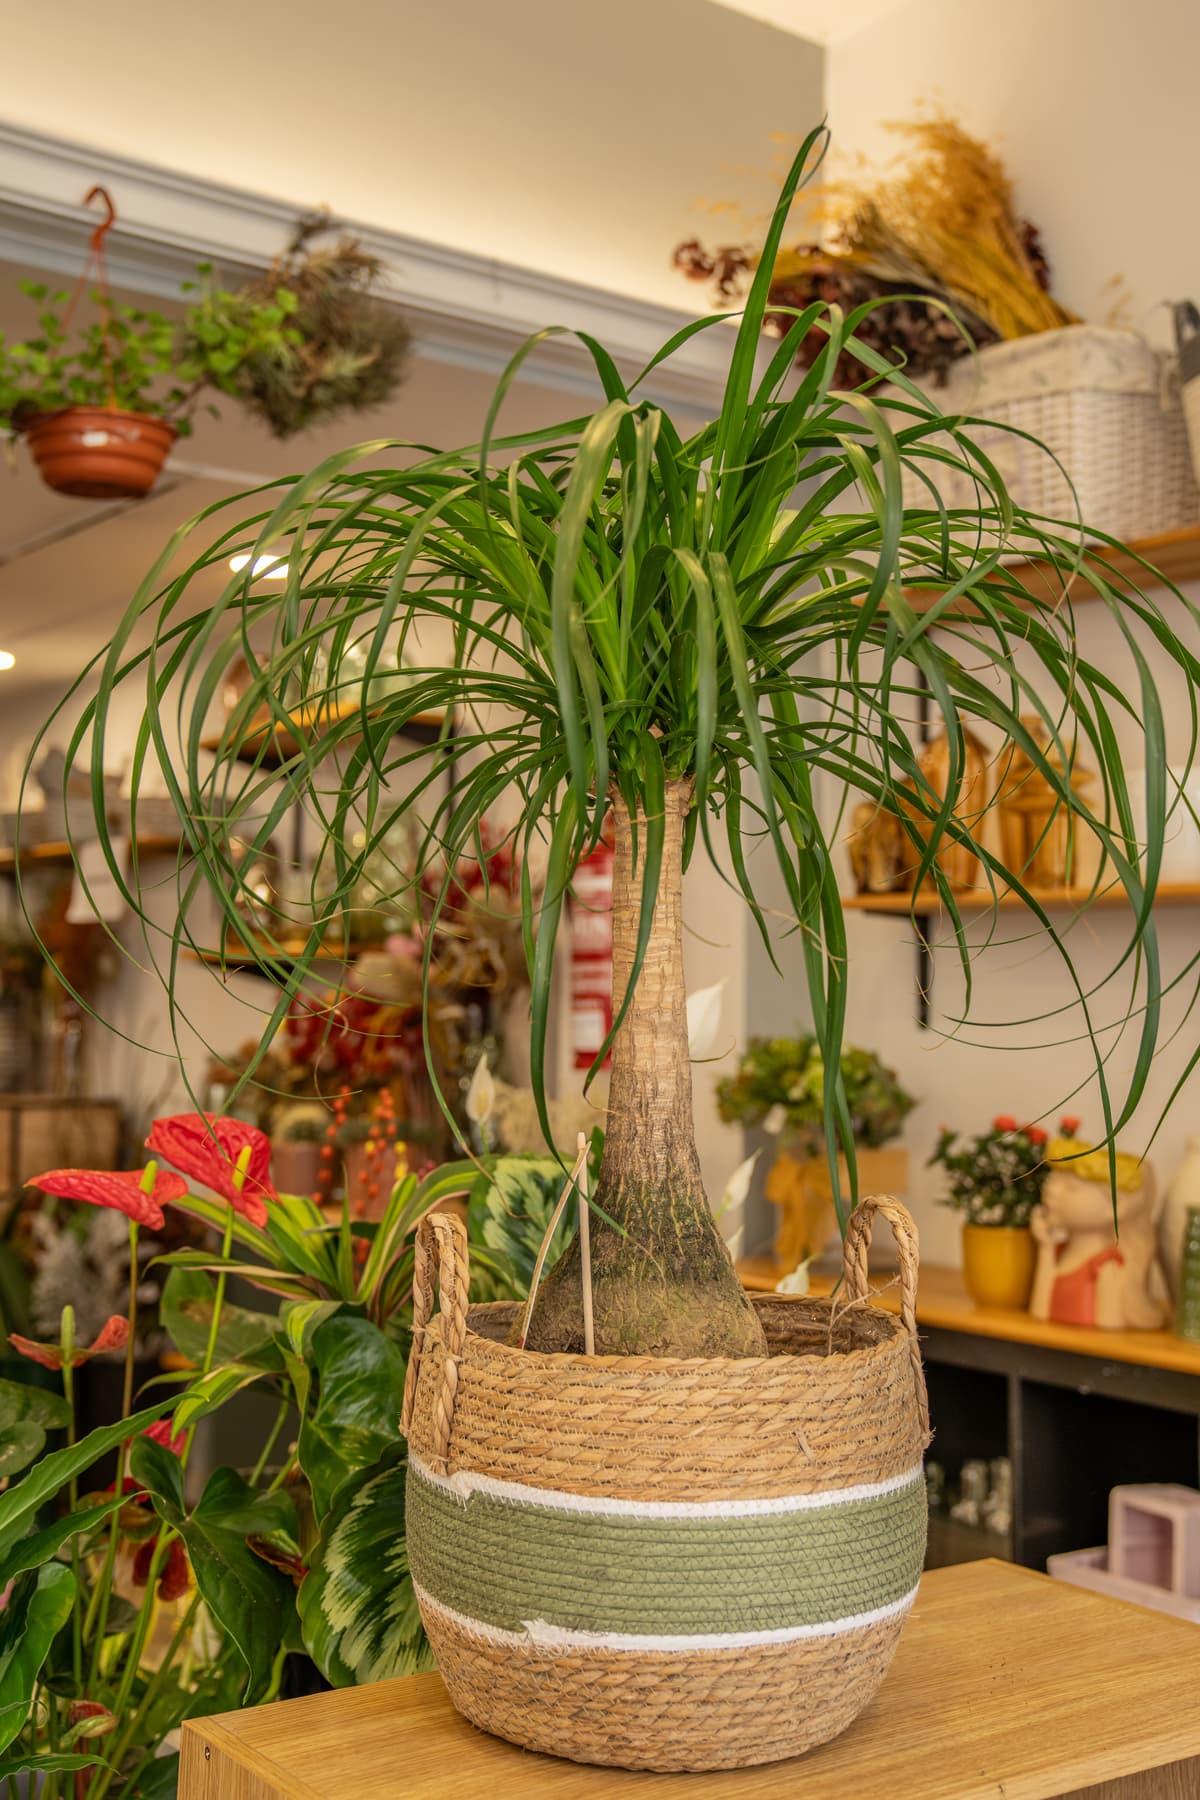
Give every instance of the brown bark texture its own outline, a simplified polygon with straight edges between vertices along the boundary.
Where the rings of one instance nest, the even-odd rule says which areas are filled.
[[[705,1198],[694,1134],[692,1084],[688,1049],[681,908],[683,823],[691,798],[691,783],[680,781],[667,784],[663,861],[651,932],[641,972],[613,1047],[605,1147],[591,1218],[592,1287],[596,1353],[689,1357],[765,1355],[762,1329],[737,1277]],[[641,901],[646,831],[637,832],[636,861],[633,822],[623,800],[613,799],[615,838],[613,890],[613,1003],[625,995],[634,963]],[[539,1289],[526,1347],[545,1352],[583,1350],[581,1263],[577,1236]]]

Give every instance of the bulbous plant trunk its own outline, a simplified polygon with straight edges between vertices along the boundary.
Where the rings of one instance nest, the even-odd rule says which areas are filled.
[[[590,1220],[595,1353],[693,1357],[765,1355],[764,1336],[706,1202],[695,1141],[684,979],[681,908],[683,821],[691,799],[691,783],[681,781],[667,784],[663,862],[651,933],[641,973],[613,1047],[605,1148]],[[623,996],[633,967],[640,910],[645,834],[640,832],[635,869],[632,821],[623,801],[614,799],[615,844],[612,906],[614,1004]],[[577,1236],[539,1289],[526,1346],[541,1352],[583,1351],[581,1263]]]

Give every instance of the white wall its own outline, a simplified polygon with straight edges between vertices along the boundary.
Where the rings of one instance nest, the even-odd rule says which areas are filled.
[[[828,53],[829,115],[836,145],[848,154],[889,155],[898,147],[881,123],[911,117],[921,100],[939,104],[1000,150],[1015,181],[1018,204],[1042,229],[1058,295],[1080,314],[1103,322],[1112,298],[1109,281],[1122,275],[1130,303],[1127,321],[1166,338],[1161,299],[1200,294],[1200,240],[1194,230],[1194,71],[1200,56],[1200,11],[1188,0],[1157,0],[1133,13],[1118,0],[926,0],[914,0]],[[851,913],[848,918],[852,991],[849,1033],[899,1067],[921,1102],[906,1131],[920,1194],[916,1204],[927,1256],[934,1261],[958,1260],[958,1221],[930,1199],[939,1190],[934,1174],[919,1171],[940,1123],[978,1130],[1000,1111],[1054,1125],[1065,1101],[1093,1132],[1101,1125],[1086,1045],[1055,1041],[1068,1035],[1061,1020],[1043,1020],[1002,1035],[970,1029],[947,1041],[913,1023],[913,948],[906,923]],[[973,1012],[978,1020],[1004,1020],[1048,1010],[1068,997],[1052,951],[1028,943],[991,947],[980,960]],[[1122,1141],[1143,1149],[1200,1029],[1195,1017],[1172,1038],[1181,1008],[1173,1002],[1146,1099]],[[1111,964],[1129,924],[1128,915],[1104,911],[1075,926],[1069,942],[1087,984]],[[1200,1100],[1200,1079],[1190,1079],[1150,1154],[1163,1177],[1174,1169]],[[1197,911],[1163,908],[1157,917],[1167,969],[1178,971],[1196,951]],[[1096,605],[1079,611],[1082,653],[1109,668],[1121,666],[1117,631]],[[1152,649],[1176,755],[1184,750],[1188,699],[1181,677]],[[951,948],[937,952],[934,994],[943,1029],[962,998]],[[1185,641],[1198,648],[1196,624],[1177,607],[1171,616]],[[1023,929],[1021,913],[1005,912],[1000,936],[1015,939]],[[1118,1088],[1132,1051],[1123,1040],[1111,1065]],[[1097,1005],[1102,1018],[1125,1012],[1109,989]],[[985,1040],[992,1048],[968,1049],[970,1040]]]
[[[673,245],[710,224],[694,207],[703,198],[737,200],[753,214],[770,207],[771,132],[806,133],[822,109],[822,52],[815,44],[700,0],[507,0],[428,5],[362,0],[341,14],[316,0],[211,0],[194,14],[153,0],[109,0],[99,42],[96,14],[83,0],[59,0],[49,34],[32,6],[9,8],[0,78],[0,116],[24,127],[263,193],[306,209],[322,203],[355,220],[603,288],[686,308],[692,292],[669,265]]]

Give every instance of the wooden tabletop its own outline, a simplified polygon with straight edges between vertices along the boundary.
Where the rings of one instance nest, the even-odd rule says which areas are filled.
[[[1181,1338],[1169,1330],[1105,1330],[1040,1321],[1025,1311],[980,1307],[966,1294],[961,1271],[944,1266],[921,1264],[917,1306],[918,1323],[930,1327],[998,1338],[1109,1360],[1139,1364],[1200,1376],[1200,1343]],[[772,1257],[742,1258],[737,1267],[744,1285],[752,1292],[771,1292],[781,1276]],[[890,1310],[899,1310],[899,1290],[873,1269],[872,1284],[878,1289],[877,1302]],[[812,1293],[828,1293],[832,1284],[829,1278],[813,1277]]]
[[[183,1729],[180,1800],[619,1800],[846,1800],[853,1794],[899,1800],[1039,1800],[1193,1800],[1200,1792],[1200,1627],[990,1560],[927,1573],[892,1667],[878,1697],[844,1736],[798,1760],[717,1774],[660,1775],[587,1767],[527,1753],[477,1731],[454,1712],[436,1674],[345,1690],[189,1723]]]

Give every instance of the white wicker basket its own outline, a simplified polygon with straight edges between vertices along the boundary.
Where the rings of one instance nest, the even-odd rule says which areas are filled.
[[[1200,521],[1200,497],[1190,464],[1187,431],[1172,363],[1134,333],[1079,324],[993,346],[955,365],[945,388],[926,390],[940,411],[996,422],[969,427],[967,433],[996,465],[1014,500],[1030,512],[1094,527],[1126,541],[1148,538]],[[979,503],[972,479],[930,460],[925,472],[949,507],[972,507]],[[905,467],[904,505],[927,508],[932,498],[920,475]],[[1026,433],[1053,452],[1051,457],[1013,431]]]

